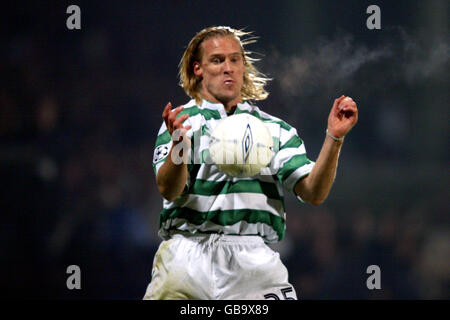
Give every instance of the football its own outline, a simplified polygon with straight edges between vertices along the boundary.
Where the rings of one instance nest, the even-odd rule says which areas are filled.
[[[209,150],[212,161],[216,164],[221,171],[231,176],[238,177],[249,177],[254,176],[260,173],[261,169],[267,166],[271,160],[273,153],[273,142],[271,133],[264,123],[256,117],[246,113],[241,113],[222,119],[216,127],[212,131],[209,142]]]

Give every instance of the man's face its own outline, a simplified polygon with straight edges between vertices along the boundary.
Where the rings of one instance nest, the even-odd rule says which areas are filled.
[[[205,40],[201,45],[201,62],[194,62],[194,73],[202,79],[201,84],[202,97],[212,102],[219,102],[224,104],[225,108],[235,105],[241,101],[241,91],[243,84],[243,80],[245,68],[242,54],[240,46],[237,40],[231,37],[216,37]]]

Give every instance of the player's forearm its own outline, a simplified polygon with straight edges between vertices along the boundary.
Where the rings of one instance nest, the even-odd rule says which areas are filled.
[[[172,148],[166,160],[159,170],[156,179],[159,191],[164,198],[170,201],[172,201],[182,194],[188,177],[187,163],[184,161],[180,164],[175,164],[172,160]]]
[[[336,176],[337,166],[339,155],[343,142],[341,141],[335,141],[328,136],[327,135],[319,155],[313,168],[309,175],[304,179],[300,180],[295,187],[295,192],[305,201],[314,205],[318,205],[326,199],[330,191]]]

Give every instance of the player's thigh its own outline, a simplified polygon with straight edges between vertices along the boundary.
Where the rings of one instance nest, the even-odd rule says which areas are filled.
[[[210,284],[210,280],[207,276],[207,262],[201,253],[201,248],[199,248],[197,243],[181,238],[166,240],[161,244],[155,256],[152,271],[152,279],[147,289],[144,299],[167,300],[198,299],[208,299],[208,289]]]
[[[282,262],[278,253],[265,245],[253,247],[240,247],[229,253],[231,262],[228,267],[222,274],[218,285],[222,287],[222,299],[251,299],[255,300],[272,299],[297,299],[295,290],[288,280],[288,271]],[[227,278],[228,273],[228,282]]]

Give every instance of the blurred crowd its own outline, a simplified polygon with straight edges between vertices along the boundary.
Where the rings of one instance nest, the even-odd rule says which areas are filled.
[[[38,32],[23,33],[12,38],[4,47],[0,61],[2,84],[0,88],[0,123],[1,223],[0,239],[2,292],[10,297],[31,298],[86,298],[141,299],[150,280],[153,256],[160,242],[157,233],[159,213],[162,207],[162,199],[157,190],[152,165],[153,147],[160,124],[162,105],[155,105],[154,101],[166,101],[176,87],[176,78],[140,65],[137,53],[125,55],[126,49],[113,51],[103,30],[74,38],[81,51],[70,53],[71,46],[54,45]],[[360,200],[356,205],[336,205],[332,200],[319,207],[299,204],[292,196],[286,196],[288,217],[286,239],[271,247],[280,252],[300,299],[450,299],[450,249],[446,189],[441,191],[442,202],[428,206],[424,200],[407,196],[411,188],[405,187],[404,197],[408,199],[399,206],[394,198],[374,205],[373,194],[358,194],[358,190],[352,190]],[[66,289],[66,268],[72,264],[80,266],[82,274],[82,291]],[[369,290],[366,285],[369,265],[379,265],[381,272],[381,290]],[[371,149],[361,143],[360,148],[351,149],[350,154],[360,158]],[[310,128],[323,128],[323,114],[319,123],[313,119]],[[389,162],[389,145],[377,152],[386,154],[383,161]],[[176,95],[182,101],[187,100],[180,91]],[[320,147],[320,140],[306,144]],[[170,82],[173,88],[163,87]]]

